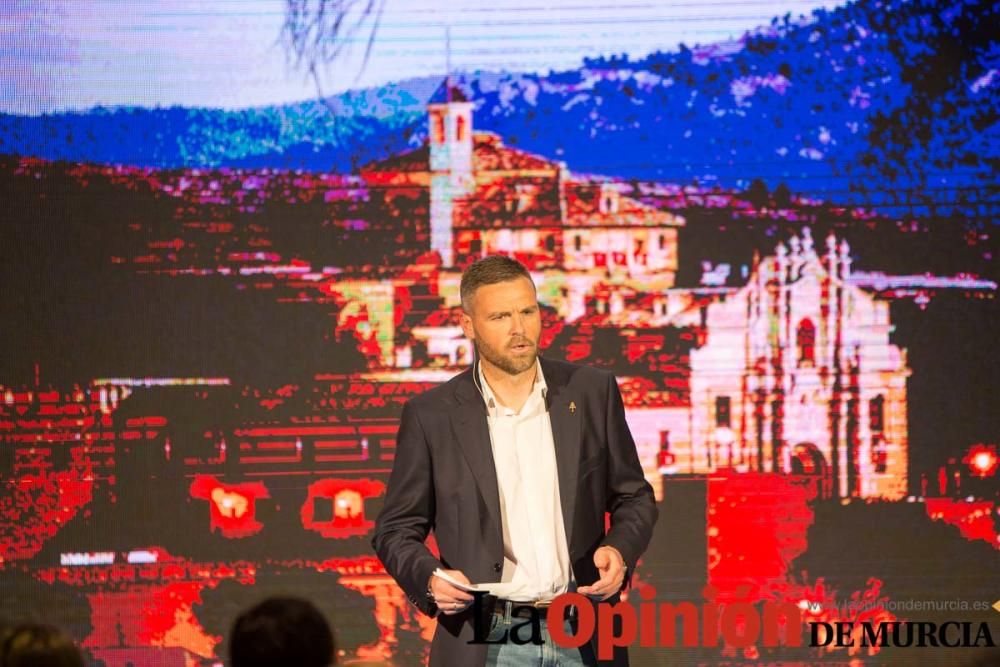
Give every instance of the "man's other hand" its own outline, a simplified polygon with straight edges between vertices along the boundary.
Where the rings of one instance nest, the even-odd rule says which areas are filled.
[[[593,560],[601,578],[592,585],[579,587],[576,592],[604,601],[621,589],[626,570],[624,560],[619,551],[613,547],[607,546],[602,546],[595,551]]]
[[[431,596],[441,612],[446,615],[453,615],[461,612],[470,606],[474,598],[471,594],[456,587],[439,577],[432,575],[430,579],[428,589]],[[471,586],[469,579],[460,570],[443,570],[446,574],[467,585]]]

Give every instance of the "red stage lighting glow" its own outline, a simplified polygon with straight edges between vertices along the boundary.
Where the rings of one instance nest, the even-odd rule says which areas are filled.
[[[976,444],[970,448],[964,460],[968,465],[972,473],[977,476],[983,478],[991,476],[996,472],[998,464],[998,458],[995,445],[990,445]]]

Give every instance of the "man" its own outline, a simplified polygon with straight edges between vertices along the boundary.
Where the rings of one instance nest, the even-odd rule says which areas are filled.
[[[542,323],[534,285],[524,265],[498,255],[477,261],[461,277],[462,328],[477,350],[478,362],[451,380],[409,401],[403,409],[394,464],[383,508],[377,520],[373,545],[380,559],[416,607],[440,620],[431,647],[430,665],[539,664],[543,656],[557,655],[559,665],[594,665],[595,645],[578,650],[555,646],[543,626],[545,646],[471,643],[476,627],[492,629],[491,639],[502,637],[516,606],[545,607],[555,596],[572,590],[598,600],[615,602],[639,556],[648,545],[657,515],[652,489],[644,479],[614,376],[606,371],[537,356]],[[433,573],[439,568],[462,583],[506,582],[510,591],[506,600],[489,597],[485,617],[474,618],[473,596]],[[424,542],[433,529],[441,558],[435,557]],[[627,653],[617,651],[615,664],[627,664]],[[605,534],[605,512],[610,513],[610,529]]]

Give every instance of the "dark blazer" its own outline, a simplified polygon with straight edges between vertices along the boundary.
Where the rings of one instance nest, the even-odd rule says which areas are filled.
[[[461,570],[473,582],[498,581],[503,561],[502,531],[498,483],[491,448],[486,408],[469,368],[444,384],[409,400],[403,408],[394,463],[382,511],[377,519],[372,545],[387,570],[419,610],[434,616],[438,609],[425,595],[431,573],[438,567]],[[645,480],[625,418],[624,405],[613,374],[601,369],[539,358],[547,386],[546,401],[552,427],[561,503],[570,560],[577,585],[589,585],[599,578],[592,556],[599,546],[611,545],[622,554],[630,574],[649,542],[658,514],[652,489]],[[473,634],[471,608],[458,615],[440,615],[431,648],[430,665],[484,665],[488,646],[467,644]],[[435,534],[440,560],[424,544],[431,529]],[[614,664],[627,664],[627,651],[619,651]],[[610,530],[605,533],[605,512],[611,516]]]

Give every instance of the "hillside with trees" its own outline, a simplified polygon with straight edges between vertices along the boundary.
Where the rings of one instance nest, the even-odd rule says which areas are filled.
[[[476,103],[475,126],[499,133],[507,143],[567,162],[572,170],[635,179],[745,190],[757,178],[771,190],[780,187],[833,202],[874,205],[895,216],[964,217],[976,224],[996,221],[999,201],[994,175],[1000,165],[1000,129],[994,101],[1000,80],[1000,46],[996,37],[997,6],[984,0],[857,0],[834,10],[817,9],[809,16],[783,16],[730,42],[687,46],[634,59],[626,55],[588,59],[578,69],[544,74],[482,73],[461,75],[459,82]],[[346,173],[363,164],[420,143],[426,137],[425,105],[437,82],[433,76],[345,94],[326,100],[238,110],[114,108],[33,117],[0,115],[0,152],[65,160],[163,167],[268,167]]]

